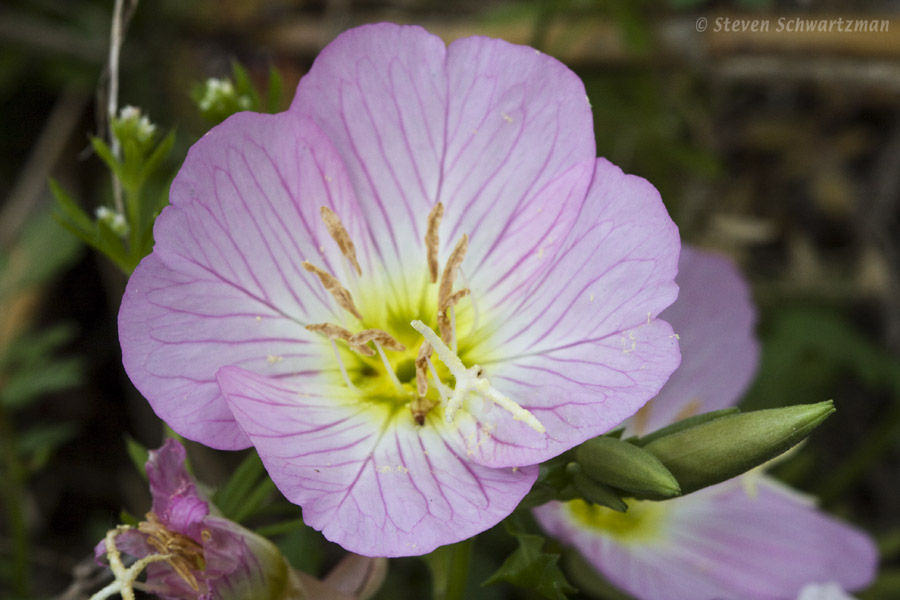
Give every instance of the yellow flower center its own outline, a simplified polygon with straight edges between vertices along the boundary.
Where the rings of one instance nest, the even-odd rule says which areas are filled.
[[[341,308],[355,318],[359,328],[352,331],[336,323],[317,323],[306,325],[307,329],[328,339],[344,384],[368,402],[378,404],[393,412],[407,406],[416,424],[422,425],[434,414],[442,415],[447,422],[453,422],[456,414],[474,396],[494,402],[537,431],[543,432],[544,428],[537,418],[491,385],[483,369],[477,365],[465,366],[463,359],[472,354],[476,345],[484,349],[484,340],[477,340],[479,313],[467,286],[454,290],[457,280],[466,281],[461,268],[468,246],[468,236],[464,234],[453,249],[439,275],[438,251],[439,243],[438,230],[444,207],[438,202],[428,216],[427,231],[424,239],[427,253],[421,276],[420,293],[411,298],[400,298],[390,292],[386,281],[380,286],[367,286],[359,306],[348,289],[331,274],[307,262],[303,264],[304,268],[315,275]],[[358,275],[362,272],[355,253],[355,247],[339,218],[325,206],[321,213],[329,233]],[[417,288],[413,277],[409,282],[408,290]]]

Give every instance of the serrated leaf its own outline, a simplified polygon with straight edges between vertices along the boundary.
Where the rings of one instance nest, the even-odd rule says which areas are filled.
[[[520,546],[510,554],[498,570],[482,584],[491,585],[502,581],[524,588],[533,590],[550,600],[565,600],[570,595],[578,592],[568,581],[559,566],[560,554],[543,552],[543,547],[546,539],[539,535],[513,531]]]

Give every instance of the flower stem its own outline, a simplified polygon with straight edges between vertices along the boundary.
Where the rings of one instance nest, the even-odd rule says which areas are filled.
[[[474,541],[474,537],[454,544],[440,547],[426,557],[432,573],[433,600],[464,600]]]

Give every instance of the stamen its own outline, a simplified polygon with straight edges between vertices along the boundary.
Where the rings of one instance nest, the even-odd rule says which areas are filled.
[[[205,567],[203,548],[198,542],[183,534],[170,530],[160,522],[156,514],[150,512],[145,515],[146,520],[138,524],[138,530],[148,535],[147,542],[160,554],[166,554],[170,555],[168,562],[175,572],[195,591],[200,590],[194,571],[202,571]]]
[[[451,298],[455,296],[452,291],[459,268],[466,254],[468,242],[468,236],[464,233],[448,259],[441,277],[438,295],[438,323],[442,339],[448,343],[452,341],[453,332],[451,329],[449,320],[446,315],[446,307],[449,307]]]
[[[490,400],[513,415],[514,420],[521,421],[539,433],[545,433],[545,428],[533,414],[496,390],[483,375],[483,370],[477,364],[467,369],[457,355],[449,349],[433,330],[419,320],[415,320],[410,323],[425,339],[431,346],[454,376],[457,381],[452,396],[448,402],[445,411],[446,422],[453,422],[456,413],[463,404],[470,393],[474,393]]]
[[[305,261],[301,264],[308,271],[316,274],[325,288],[334,298],[340,306],[361,320],[363,318],[353,303],[352,297],[349,291],[341,285],[337,279],[329,273],[313,265],[309,261]]]
[[[463,289],[454,293],[447,298],[442,299],[438,309],[438,325],[441,337],[446,342],[450,343],[455,353],[457,352],[455,317],[454,305],[461,299],[469,294],[469,289]],[[450,311],[450,316],[448,319],[447,312],[448,308]]]
[[[439,241],[439,227],[443,214],[443,205],[439,201],[432,209],[428,215],[427,228],[426,234],[424,240],[426,245],[428,266],[432,284],[437,282],[439,265],[438,261]]]
[[[380,356],[384,366],[389,376],[398,392],[404,395],[406,392],[398,378],[385,354],[381,345],[378,341],[373,339],[376,349]]]
[[[460,300],[464,298],[470,294],[470,290],[467,288],[459,290],[443,300],[443,303],[439,305],[439,311],[443,311],[456,305]]]
[[[410,403],[410,409],[415,422],[420,426],[424,424],[426,415],[436,404],[434,400],[427,398],[428,385],[427,380],[427,370],[429,362],[429,356],[433,351],[429,343],[426,340],[421,346],[415,362],[416,368],[416,376],[417,398]]]
[[[438,299],[439,299],[439,307],[443,301],[451,296],[453,286],[456,279],[458,270],[467,252],[468,240],[467,234],[463,234],[448,259],[441,277]]]
[[[357,389],[350,379],[337,347],[336,343],[334,339],[329,339],[334,352],[340,371],[345,383],[348,387],[348,388],[356,390]]]
[[[369,341],[373,341],[377,344],[382,344],[387,348],[394,351],[402,351],[407,350],[405,346],[394,338],[388,333],[379,329],[367,329],[352,335],[348,341],[353,345],[365,346]]]
[[[425,397],[428,388],[426,368],[427,370],[428,360],[433,350],[429,343],[426,340],[421,346],[415,361],[416,371],[416,376],[417,392],[420,397]]]
[[[434,366],[429,357],[427,357],[426,361],[434,383],[436,388],[437,388],[442,402],[448,402],[452,394],[452,390],[441,381]]]
[[[123,600],[135,600],[134,589],[142,588],[137,579],[147,566],[155,562],[170,561],[174,556],[170,554],[152,554],[138,560],[126,569],[121,559],[121,555],[115,543],[115,537],[132,528],[123,525],[108,531],[104,541],[105,543],[106,555],[115,578],[115,580],[99,591],[91,596],[90,600],[104,600],[118,593]]]
[[[358,262],[354,245],[348,233],[337,215],[326,206],[320,207],[320,215],[329,233],[338,245],[342,253],[353,265],[358,275],[361,275],[361,268]]]
[[[349,342],[353,334],[348,330],[338,325],[327,323],[310,324],[304,327],[311,332],[318,333],[325,335],[328,339],[332,340],[339,339],[347,341],[351,349],[359,354],[367,356],[374,356],[376,352],[369,347],[364,345],[356,345]]]

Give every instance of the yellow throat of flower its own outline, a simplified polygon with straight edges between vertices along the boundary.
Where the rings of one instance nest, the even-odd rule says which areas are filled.
[[[662,502],[627,500],[628,512],[618,512],[603,506],[590,504],[579,498],[566,503],[566,508],[573,520],[581,527],[585,527],[612,538],[621,543],[644,543],[663,536],[666,518],[666,508]]]
[[[475,338],[461,339],[457,331],[473,332],[478,329],[478,309],[468,287],[454,290],[457,279],[466,280],[461,268],[468,246],[468,236],[463,234],[440,272],[438,259],[439,237],[438,232],[444,209],[440,202],[429,212],[425,238],[427,277],[420,298],[389,299],[389,285],[378,285],[365,304],[358,307],[351,293],[335,276],[305,261],[303,267],[315,276],[340,307],[359,328],[355,331],[333,322],[306,324],[306,329],[327,339],[344,385],[362,400],[383,406],[394,413],[398,407],[408,407],[412,419],[421,427],[434,414],[443,415],[446,422],[453,423],[459,410],[465,408],[472,396],[493,402],[536,431],[545,432],[544,427],[535,416],[491,385],[483,369],[477,365],[466,367],[462,359],[475,347]],[[322,207],[321,215],[329,233],[358,276],[362,274],[354,245],[338,216],[326,207]],[[458,323],[456,306],[468,296],[470,303]],[[431,360],[435,353],[440,361]]]

